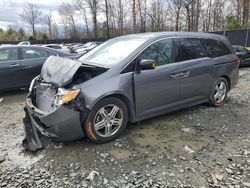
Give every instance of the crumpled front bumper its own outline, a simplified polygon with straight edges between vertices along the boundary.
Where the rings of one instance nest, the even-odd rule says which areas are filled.
[[[65,106],[63,105],[51,113],[47,113],[40,110],[33,105],[30,97],[27,97],[26,101],[26,105],[24,109],[25,111],[25,117],[23,120],[25,131],[26,136],[23,141],[22,146],[28,150],[35,151],[43,147],[39,136],[39,133],[46,136],[51,137],[56,140],[65,142],[66,141],[70,141],[79,139],[85,137],[84,132],[82,128],[82,124],[83,124],[88,114],[88,109],[78,109],[73,107]]]

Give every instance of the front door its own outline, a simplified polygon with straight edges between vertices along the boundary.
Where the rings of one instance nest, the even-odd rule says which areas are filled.
[[[175,63],[175,56],[176,48],[173,39],[163,39],[152,44],[148,47],[137,57],[136,61],[137,63],[144,59],[152,59],[156,61],[157,65],[156,69],[148,70],[143,70],[135,72],[134,76],[135,92],[136,113],[136,117],[145,116],[148,114],[152,115],[152,114],[162,110],[166,108],[166,106],[173,104],[180,99],[180,83],[179,79],[175,77],[174,73],[180,68],[178,64],[179,63]]]

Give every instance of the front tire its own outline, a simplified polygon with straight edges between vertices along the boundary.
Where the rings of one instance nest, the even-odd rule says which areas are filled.
[[[215,107],[218,107],[223,106],[226,100],[229,89],[228,83],[226,79],[222,77],[218,79],[213,86],[213,87],[210,97],[210,104]]]
[[[88,138],[92,141],[97,143],[101,143],[108,142],[115,139],[116,138],[125,130],[128,120],[128,113],[127,108],[123,101],[117,98],[111,97],[110,98],[106,98],[97,103],[91,111],[87,119],[86,125],[84,127],[85,132]]]

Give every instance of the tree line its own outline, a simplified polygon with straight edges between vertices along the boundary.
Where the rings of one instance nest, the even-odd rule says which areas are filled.
[[[37,5],[29,3],[24,7],[20,17],[25,23],[29,25],[32,32],[31,39],[46,39],[69,38],[75,39],[82,38],[94,38],[103,37],[108,38],[126,34],[143,32],[166,31],[201,31],[205,32],[210,31],[214,31],[229,30],[249,27],[250,23],[249,16],[250,0],[161,0],[75,0],[71,0],[71,3],[62,3],[57,10],[60,16],[59,20],[54,20],[51,13],[43,14]],[[11,36],[10,40],[17,39],[29,37],[23,29],[6,31],[0,30],[0,40],[2,40],[1,36],[5,35],[5,39]],[[41,30],[36,29],[38,24],[43,24],[45,29]],[[16,34],[9,35],[12,31]]]

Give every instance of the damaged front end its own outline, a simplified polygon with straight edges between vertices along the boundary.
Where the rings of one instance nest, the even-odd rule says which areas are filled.
[[[36,77],[31,83],[29,93],[26,99],[25,114],[23,121],[25,129],[26,137],[23,141],[22,146],[28,150],[35,151],[42,148],[42,144],[39,135],[40,134],[47,136],[59,141],[70,141],[82,138],[84,137],[84,132],[82,126],[90,111],[85,106],[84,98],[80,90],[75,87],[73,83],[78,83],[91,78],[95,74],[89,75],[85,74],[84,69],[79,62],[67,59],[55,57],[49,57],[42,69],[40,76]],[[97,75],[96,71],[93,72]]]

